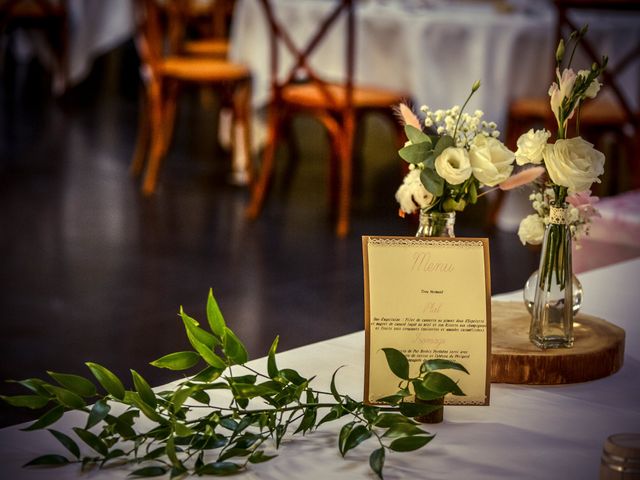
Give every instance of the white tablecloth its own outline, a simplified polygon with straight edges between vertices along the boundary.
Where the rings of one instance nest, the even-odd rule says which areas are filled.
[[[427,0],[360,0],[357,7],[357,53],[356,78],[359,83],[388,88],[409,93],[418,104],[426,104],[433,108],[449,108],[463,103],[474,81],[480,79],[483,85],[469,104],[469,110],[482,109],[487,120],[494,121],[503,128],[509,101],[520,96],[545,95],[549,85],[555,50],[554,11],[547,2],[512,1],[514,7],[508,14],[497,10],[494,2],[450,2]],[[268,35],[261,8],[257,0],[239,0],[234,17],[231,53],[232,59],[249,65],[254,76],[254,104],[259,107],[267,102],[269,90],[269,48]],[[579,25],[588,22],[591,26],[589,36],[614,60],[624,54],[625,47],[640,39],[640,22],[638,16],[610,15],[587,15],[577,19]],[[332,3],[325,0],[273,0],[277,15],[300,46],[313,33],[319,19]],[[338,77],[343,74],[343,36],[339,33],[323,44],[314,64],[330,77]],[[636,98],[639,73],[637,69],[628,73],[623,82]],[[283,54],[281,63],[286,62],[287,56]],[[590,61],[579,68],[588,68]]]
[[[627,334],[624,367],[612,376],[587,383],[559,386],[520,386],[492,384],[491,405],[484,407],[446,407],[444,423],[429,428],[437,437],[425,448],[413,453],[387,455],[385,474],[386,479],[594,479],[598,477],[599,461],[603,443],[610,434],[621,432],[640,432],[640,315],[637,307],[640,276],[640,259],[585,273],[580,276],[585,292],[583,311],[606,319],[624,328]],[[366,443],[348,454],[344,461],[336,448],[338,425],[330,424],[303,438],[287,440],[282,445],[279,457],[265,464],[255,465],[239,478],[282,479],[373,479],[367,463],[368,454],[375,447]],[[362,331],[353,334],[306,346],[279,354],[278,366],[299,369],[303,375],[318,375],[314,383],[317,388],[327,389],[333,370],[345,364],[336,379],[339,390],[356,398],[362,398],[364,337]],[[76,466],[53,470],[21,470],[20,465],[42,453],[65,453],[48,432],[26,433],[12,427],[0,430],[0,478],[12,479],[86,478],[97,479],[125,478],[126,474],[121,468],[98,471],[82,476]],[[74,424],[84,421],[68,414],[54,428],[67,432]],[[502,300],[520,300],[520,292],[495,297]],[[264,358],[252,362],[253,367],[266,369]]]

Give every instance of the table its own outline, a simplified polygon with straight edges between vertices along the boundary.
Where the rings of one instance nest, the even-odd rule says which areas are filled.
[[[587,383],[548,387],[537,387],[493,384],[490,406],[446,407],[444,423],[429,427],[437,436],[427,447],[416,452],[388,454],[385,469],[385,479],[425,478],[436,479],[468,478],[477,479],[578,479],[597,478],[603,441],[611,434],[621,432],[640,432],[640,320],[637,305],[640,258],[585,273],[580,276],[585,292],[583,312],[606,318],[624,328],[627,332],[625,363],[619,372],[610,377]],[[363,445],[348,454],[344,461],[336,448],[338,425],[330,424],[303,438],[284,441],[278,458],[266,463],[252,466],[251,471],[238,476],[244,479],[277,479],[290,478],[321,479],[372,479],[366,459],[372,449]],[[364,333],[355,333],[295,349],[279,354],[279,368],[294,367],[304,375],[318,374],[315,388],[328,388],[332,373],[339,366],[346,365],[337,376],[337,389],[356,398],[362,398],[364,353]],[[63,453],[61,448],[47,432],[26,433],[11,427],[0,430],[0,477],[14,479],[83,478],[74,467],[54,470],[21,470],[20,465],[43,453]],[[93,479],[126,478],[125,469],[95,471],[86,477]],[[54,428],[66,432],[78,420],[67,414]],[[521,291],[494,297],[500,300],[519,300]],[[253,367],[266,370],[266,359],[251,361]]]
[[[427,104],[433,109],[446,108],[463,103],[474,80],[481,80],[482,86],[469,105],[469,111],[484,110],[487,121],[496,121],[503,129],[509,103],[512,99],[524,96],[545,96],[549,86],[555,48],[554,11],[548,2],[509,1],[513,8],[507,12],[495,8],[497,2],[417,0],[360,0],[358,4],[356,48],[356,81],[361,84],[409,92],[418,105]],[[234,60],[248,65],[254,76],[254,106],[262,106],[267,102],[269,93],[269,35],[258,0],[239,0],[234,15],[231,37],[231,56]],[[632,39],[640,39],[640,23],[637,16],[603,15],[578,18],[579,24],[590,22],[590,35],[609,55],[612,61],[621,56]],[[294,40],[302,45],[330,4],[324,0],[274,0],[276,14],[289,29]],[[315,58],[315,67],[330,78],[342,76],[344,60],[336,53],[343,44],[339,34],[321,46]],[[637,81],[640,73],[637,69],[627,74],[623,82],[635,99],[637,95]],[[281,65],[291,58],[283,49]]]

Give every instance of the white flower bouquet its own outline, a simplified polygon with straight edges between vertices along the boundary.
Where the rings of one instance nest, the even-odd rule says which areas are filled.
[[[483,120],[483,112],[477,109],[472,115],[463,112],[472,95],[481,87],[478,81],[473,84],[470,94],[462,107],[456,105],[450,109],[433,111],[426,106],[420,107],[424,117],[422,121],[404,104],[399,105],[399,113],[404,123],[408,140],[403,148],[399,150],[399,156],[409,164],[409,171],[396,193],[396,199],[400,205],[399,214],[403,216],[420,210],[424,212],[461,212],[467,205],[476,203],[478,197],[484,194],[478,192],[481,187],[498,187],[506,190],[529,182],[541,173],[540,169],[530,170],[519,175],[511,177],[514,166],[515,155],[497,138],[501,135],[495,123]]]

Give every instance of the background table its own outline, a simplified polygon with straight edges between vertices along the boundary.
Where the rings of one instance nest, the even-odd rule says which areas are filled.
[[[552,478],[573,479],[597,478],[603,441],[612,433],[640,431],[640,322],[637,305],[640,259],[584,273],[581,277],[585,291],[584,312],[605,318],[625,329],[627,335],[624,367],[613,376],[587,383],[549,387],[516,386],[492,384],[490,407],[446,407],[444,423],[429,427],[437,436],[426,448],[412,453],[391,453],[386,460],[385,479],[423,478],[438,479],[464,478],[483,479],[548,479]],[[374,445],[366,443],[348,454],[345,460],[341,459],[336,446],[339,424],[329,424],[304,438],[284,440],[279,457],[270,462],[254,466],[239,478],[280,479],[284,478],[327,479],[375,478],[368,468],[367,458]],[[327,388],[334,370],[346,364],[337,377],[338,390],[362,399],[364,332],[357,333],[306,346],[279,354],[279,368],[293,367],[308,375],[318,374],[314,383],[317,388]],[[16,479],[79,478],[104,479],[125,478],[125,470],[119,469],[92,472],[84,477],[73,467],[55,470],[21,470],[20,465],[42,453],[65,453],[48,432],[26,433],[13,427],[0,430],[0,477]],[[68,432],[72,425],[84,421],[67,414],[54,428]],[[501,300],[519,300],[521,292],[495,297]],[[267,370],[265,358],[251,362],[254,367]]]
[[[554,10],[548,2],[510,2],[513,8],[508,12],[497,9],[496,2],[451,2],[415,0],[362,0],[357,3],[356,80],[360,83],[408,92],[419,105],[427,104],[432,108],[449,108],[463,103],[474,80],[481,80],[482,86],[469,105],[470,112],[477,108],[484,110],[487,121],[496,121],[503,129],[509,102],[521,96],[546,95],[551,77],[555,47]],[[231,53],[232,59],[249,65],[254,76],[254,104],[259,107],[267,102],[269,91],[269,48],[268,35],[261,8],[257,0],[239,0],[233,19]],[[590,37],[608,53],[612,61],[622,55],[632,40],[640,38],[640,24],[638,16],[610,15],[587,15],[577,19],[579,24],[590,23]],[[273,0],[276,14],[288,28],[294,41],[302,44],[330,6],[325,0]],[[343,38],[338,28],[334,37],[322,45],[315,58],[315,66],[331,78],[343,75],[344,60],[335,52],[342,52]],[[635,99],[637,95],[637,80],[640,74],[637,68],[626,75],[624,83]],[[291,58],[283,49],[281,65]],[[579,68],[588,68],[590,61]]]

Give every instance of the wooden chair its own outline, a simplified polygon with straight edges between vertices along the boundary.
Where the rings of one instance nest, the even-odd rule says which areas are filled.
[[[139,27],[136,41],[141,59],[141,73],[145,89],[145,103],[141,111],[138,139],[131,170],[134,176],[139,176],[147,164],[142,186],[143,193],[147,195],[154,193],[161,164],[168,148],[174,125],[179,87],[184,84],[191,84],[214,87],[220,94],[222,106],[230,106],[232,113],[232,128],[242,130],[242,135],[232,137],[232,152],[241,148],[246,154],[246,176],[251,177],[251,163],[248,159],[250,150],[250,120],[251,76],[248,67],[220,59],[196,58],[171,53],[176,38],[168,38],[169,22],[162,22],[160,10],[155,0],[137,0]],[[171,15],[180,0],[168,0],[167,11]],[[170,53],[166,53],[168,43]]]
[[[621,140],[631,181],[631,187],[636,188],[640,187],[640,110],[632,108],[633,102],[625,93],[621,85],[621,75],[640,62],[640,44],[630,45],[616,63],[609,62],[602,79],[603,85],[602,90],[595,99],[586,101],[580,112],[580,135],[595,143],[603,133],[613,133]],[[570,32],[582,28],[572,18],[572,13],[583,10],[599,12],[616,11],[640,14],[640,0],[554,0],[557,13],[556,36],[556,45],[560,38],[567,38]],[[555,127],[555,120],[550,108],[548,97],[517,99],[511,103],[507,122],[508,144],[513,147],[519,135],[527,130],[534,124],[544,125],[553,131]],[[600,51],[588,34],[582,41],[578,49],[584,53],[589,61],[584,68],[589,68],[591,62],[600,62],[605,52]],[[608,168],[613,170],[613,179],[617,178],[620,165],[615,158],[610,158]],[[637,91],[633,93],[640,102],[640,82]]]
[[[253,186],[251,200],[247,210],[247,216],[252,219],[257,218],[263,206],[269,183],[273,173],[277,145],[286,130],[286,122],[295,114],[308,113],[316,117],[326,129],[330,137],[331,157],[330,191],[332,207],[337,202],[337,217],[336,232],[339,237],[345,236],[349,229],[353,167],[352,151],[358,120],[368,112],[380,112],[391,117],[393,125],[399,125],[393,117],[391,107],[408,98],[406,95],[375,88],[368,88],[354,84],[355,46],[355,0],[334,0],[328,14],[302,49],[298,47],[284,25],[277,19],[270,0],[260,0],[270,31],[271,98],[268,111],[267,140],[260,172]],[[345,70],[344,79],[338,83],[326,81],[312,66],[310,58],[318,46],[332,30],[341,17],[345,19],[344,52]],[[282,45],[294,58],[293,64],[284,76],[280,76],[279,49]],[[335,184],[335,177],[338,182],[337,190]]]
[[[68,72],[68,25],[67,4],[66,0],[55,1],[43,0],[0,0],[0,33],[10,33],[17,29],[34,30],[42,32],[53,59],[52,71],[53,75],[53,89],[55,93],[62,93],[67,86]]]

